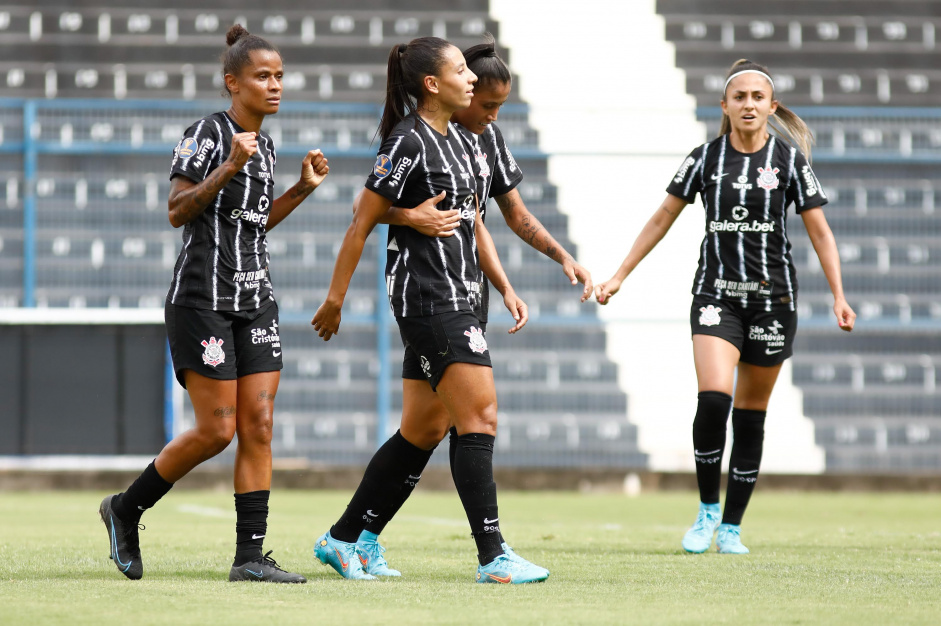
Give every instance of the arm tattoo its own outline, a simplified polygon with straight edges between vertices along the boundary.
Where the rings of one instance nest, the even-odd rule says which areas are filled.
[[[214,411],[214,415],[218,417],[223,417],[236,414],[236,406],[227,406],[225,407],[219,407]]]
[[[536,217],[531,214],[511,197],[505,195],[495,197],[505,219],[509,222],[518,208],[522,208],[522,216],[515,232],[521,239],[553,260],[562,264],[566,258],[571,258],[561,246],[557,244]]]
[[[175,212],[182,223],[189,223],[204,211],[228,181],[225,171],[220,167],[214,170],[205,180],[193,187],[177,195],[178,201]]]
[[[298,185],[295,185],[290,191],[289,199],[295,200],[300,198],[302,200],[308,196],[313,192],[314,188],[310,188],[302,189],[298,188]]]
[[[263,390],[258,394],[257,399],[260,401],[269,400],[274,401],[275,395],[270,393],[266,390]]]

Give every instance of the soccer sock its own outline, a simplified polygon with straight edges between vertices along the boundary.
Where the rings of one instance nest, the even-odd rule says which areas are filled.
[[[730,457],[730,465],[725,506],[723,516],[723,523],[739,525],[756,484],[763,448],[764,426],[766,411],[733,408],[732,412],[733,440]]]
[[[236,552],[233,566],[239,566],[248,562],[262,558],[262,547],[267,528],[268,504],[270,493],[269,489],[250,492],[234,494],[237,519],[236,524]]]
[[[449,430],[449,458],[451,475],[453,481],[455,474],[454,470],[455,466],[455,456],[457,449],[459,436],[456,427],[452,426]],[[497,533],[500,538],[501,545],[505,540],[502,535],[502,533],[498,528]]]
[[[398,456],[398,462],[405,475],[398,492],[390,491],[389,497],[380,510],[377,517],[372,518],[366,529],[378,536],[384,529],[388,522],[392,520],[416,487],[426,466],[432,455],[435,448],[424,450],[410,443],[397,431],[390,440],[396,439],[395,445]]]
[[[698,394],[698,406],[693,425],[693,437],[696,472],[701,502],[707,504],[718,503],[721,475],[721,462],[725,444],[728,417],[733,399],[726,393],[714,391],[705,391]]]
[[[112,499],[111,508],[119,518],[127,523],[137,523],[145,510],[154,506],[156,502],[169,492],[173,485],[162,478],[156,469],[153,461],[147,467],[129,487],[126,491],[119,494]]]
[[[481,565],[486,565],[503,553],[502,540],[499,529],[496,485],[493,478],[492,460],[495,436],[478,433],[468,433],[458,436],[454,457],[453,472],[455,484],[467,516],[478,551],[478,560]]]
[[[373,456],[356,491],[342,516],[330,530],[331,537],[341,541],[355,543],[363,529],[379,534],[373,527],[377,520],[384,527],[410,494],[430,457],[432,451],[424,451],[409,443],[398,430]],[[406,482],[415,483],[408,486],[408,491],[403,497],[401,493]]]

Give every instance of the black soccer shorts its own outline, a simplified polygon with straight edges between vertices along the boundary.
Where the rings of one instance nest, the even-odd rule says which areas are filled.
[[[792,355],[794,338],[797,327],[797,312],[789,310],[788,305],[772,305],[772,310],[768,311],[759,303],[750,303],[748,308],[743,308],[741,303],[699,295],[694,297],[690,311],[690,322],[692,334],[715,336],[730,342],[741,352],[740,361],[757,366],[771,367],[781,363]]]
[[[492,367],[485,333],[486,327],[471,311],[459,311],[421,317],[396,317],[405,350],[402,378],[407,379],[427,379],[434,391],[449,364],[458,362],[476,364]]]
[[[174,369],[178,381],[185,389],[184,370],[190,369],[199,374],[216,380],[233,380],[250,374],[281,370],[283,366],[277,303],[272,302],[254,311],[222,312],[178,306],[167,301],[165,308],[165,321]]]

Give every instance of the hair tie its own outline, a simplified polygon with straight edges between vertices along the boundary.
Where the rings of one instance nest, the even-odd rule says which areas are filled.
[[[398,46],[398,51],[400,55],[404,55],[405,54],[407,50],[408,44],[403,43]]]
[[[723,89],[724,94],[730,82],[735,78],[743,74],[753,73],[758,74],[766,78],[771,85],[773,92],[774,90],[774,85],[773,81],[769,75],[764,72],[760,70],[754,69],[747,69],[731,74],[725,82]]]

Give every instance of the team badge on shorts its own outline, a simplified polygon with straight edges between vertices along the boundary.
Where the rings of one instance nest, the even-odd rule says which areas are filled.
[[[722,310],[720,307],[716,307],[713,305],[708,305],[705,307],[700,307],[701,314],[699,318],[699,324],[703,326],[713,326],[718,325],[721,321],[719,314]]]
[[[766,169],[758,167],[759,176],[757,180],[758,186],[766,190],[772,190],[777,188],[779,184],[779,180],[777,176],[780,168],[773,168],[769,167]]]
[[[421,364],[421,368],[427,378],[431,378],[431,368],[430,363],[424,355],[420,357]]]
[[[223,343],[222,339],[217,340],[215,337],[211,337],[208,342],[204,340],[200,343],[205,349],[202,357],[204,364],[214,367],[225,362],[225,353],[221,347]]]
[[[471,326],[469,330],[464,332],[465,336],[469,337],[469,347],[473,352],[483,354],[488,348],[487,343],[482,330],[473,326]]]

